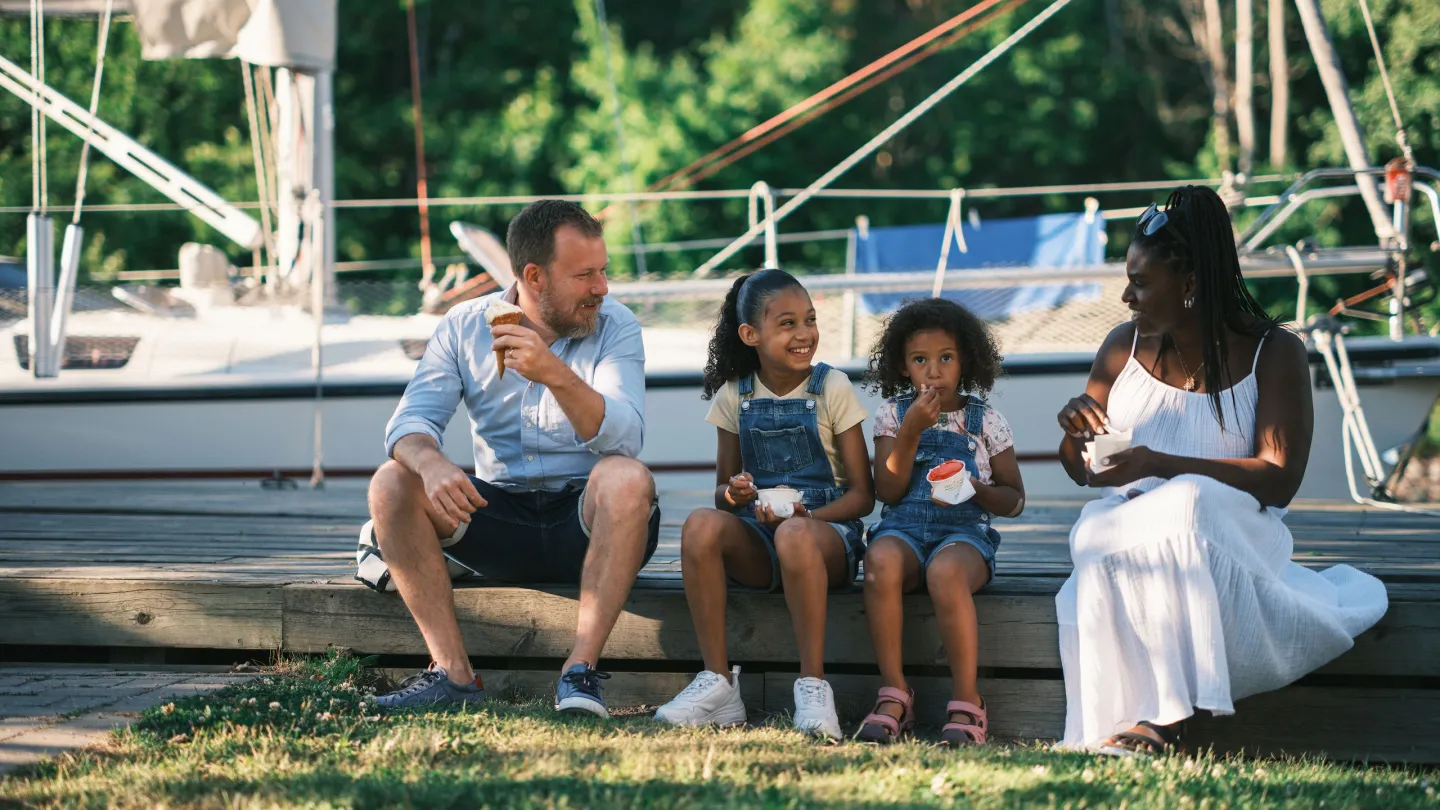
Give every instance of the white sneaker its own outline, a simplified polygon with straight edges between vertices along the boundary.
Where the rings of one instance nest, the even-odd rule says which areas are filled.
[[[828,682],[821,679],[808,677],[795,680],[794,691],[795,704],[794,723],[796,729],[805,733],[823,736],[833,739],[841,738],[841,731],[835,706],[833,690]]]
[[[658,722],[679,726],[701,726],[714,724],[724,727],[744,724],[748,716],[738,686],[740,666],[733,666],[730,680],[712,671],[701,671],[690,684],[668,703],[658,709],[653,718]]]

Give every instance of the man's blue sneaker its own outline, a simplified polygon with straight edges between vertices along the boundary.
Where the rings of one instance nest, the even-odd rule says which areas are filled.
[[[445,669],[434,663],[430,668],[404,679],[397,690],[377,698],[375,704],[385,709],[443,707],[458,706],[482,702],[486,697],[480,677],[477,674],[472,685],[462,685],[451,681]]]
[[[557,684],[555,709],[566,714],[577,714],[588,713],[604,718],[610,717],[604,701],[601,681],[610,678],[610,674],[592,669],[588,664],[580,663],[574,665],[562,675]]]

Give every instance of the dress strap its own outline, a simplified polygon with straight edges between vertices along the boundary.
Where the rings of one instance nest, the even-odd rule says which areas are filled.
[[[1268,336],[1268,332],[1261,337],[1257,347],[1254,359],[1252,363],[1252,369],[1251,374],[1254,375],[1258,368],[1258,364],[1260,356],[1265,340]]]
[[[816,364],[812,372],[806,392],[813,396],[819,396],[823,393],[825,381],[831,367],[822,362]]]
[[[1130,355],[1132,359],[1136,356],[1135,355],[1138,344],[1138,329],[1137,327],[1132,338],[1132,347]]]

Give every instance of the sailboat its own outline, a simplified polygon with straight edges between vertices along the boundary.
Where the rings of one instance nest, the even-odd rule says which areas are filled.
[[[214,249],[187,245],[177,288],[115,288],[109,296],[74,292],[73,249],[64,252],[57,294],[41,237],[28,260],[28,303],[0,345],[0,478],[287,477],[367,475],[383,460],[382,430],[446,305],[514,282],[500,240],[480,227],[452,222],[451,234],[476,270],[449,273],[428,287],[423,311],[402,317],[354,314],[335,304],[328,63],[333,61],[334,3],[316,2],[305,22],[321,35],[291,53],[251,55],[272,67],[289,113],[277,117],[305,148],[285,158],[283,174],[302,191],[277,207],[276,223],[266,227],[8,61],[0,64],[0,83],[122,165],[162,166],[155,186],[244,245],[272,256],[265,278],[240,285]],[[1013,426],[1030,497],[1073,496],[1076,490],[1058,466],[1055,411],[1084,384],[1099,339],[1126,315],[1118,301],[1124,266],[1104,261],[1105,228],[1140,209],[1101,211],[1094,205],[1047,220],[981,220],[973,203],[1020,191],[927,189],[888,192],[833,188],[835,178],[1070,2],[1056,0],[1010,38],[805,189],[771,189],[762,182],[733,194],[751,200],[750,227],[685,279],[613,283],[610,294],[642,314],[647,357],[647,430],[642,460],[658,471],[702,473],[713,469],[713,442],[700,426],[707,406],[698,396],[709,326],[729,281],[708,276],[741,248],[763,244],[767,267],[778,263],[779,224],[790,211],[817,197],[950,199],[946,222],[905,233],[869,227],[863,216],[842,235],[850,247],[844,272],[801,276],[833,328],[823,336],[821,358],[859,378],[864,372],[865,345],[885,312],[902,298],[944,293],[986,311],[1004,341],[1006,375],[994,394]],[[1440,339],[1405,333],[1406,308],[1429,282],[1409,261],[1411,202],[1428,203],[1440,222],[1435,169],[1411,164],[1321,169],[1302,174],[1277,194],[1247,201],[1266,210],[1237,240],[1248,276],[1297,280],[1296,326],[1311,335],[1316,409],[1315,445],[1300,497],[1386,500],[1388,480],[1440,394]],[[1333,249],[1269,244],[1276,230],[1309,201],[1347,195],[1384,207],[1386,226],[1374,245]],[[1309,279],[1335,273],[1377,274],[1383,282],[1367,299],[1344,302],[1319,320],[1306,316]],[[470,463],[470,425],[462,412],[449,424],[444,448],[462,465]],[[1346,318],[1379,318],[1387,336],[1346,337]],[[591,196],[616,201],[667,199],[668,191]],[[1055,189],[1076,196],[1120,190],[1118,183]],[[1171,184],[1124,184],[1140,201]],[[1025,249],[999,258],[986,253],[1002,241]],[[143,20],[146,2],[134,0],[132,10]],[[283,16],[256,25],[287,26]]]

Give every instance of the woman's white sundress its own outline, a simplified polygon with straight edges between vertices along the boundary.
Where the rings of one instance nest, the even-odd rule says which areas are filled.
[[[1145,478],[1086,505],[1069,538],[1074,570],[1056,597],[1067,704],[1064,746],[1089,748],[1142,720],[1168,725],[1192,715],[1194,707],[1230,715],[1235,700],[1286,685],[1350,649],[1354,638],[1380,620],[1389,605],[1382,582],[1345,564],[1317,572],[1292,563],[1293,540],[1279,508],[1263,508],[1253,496],[1204,476],[1184,475],[1171,479]],[[1113,429],[1134,431],[1132,444],[1175,455],[1213,459],[1253,457],[1257,393],[1255,370],[1222,395],[1224,428],[1217,421],[1207,394],[1183,391],[1157,380],[1136,359],[1133,354],[1112,387],[1107,412]],[[1126,499],[1132,489],[1144,494]]]

